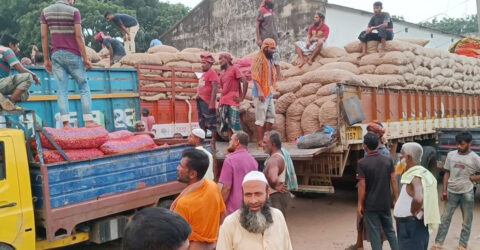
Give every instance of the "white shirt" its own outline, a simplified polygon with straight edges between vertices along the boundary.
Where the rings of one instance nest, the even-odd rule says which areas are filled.
[[[213,181],[214,180],[213,165],[213,157],[211,153],[207,150],[201,146],[199,146],[195,148],[203,151],[208,155],[209,161],[209,165],[204,177],[205,179]]]
[[[227,217],[226,218],[220,229],[216,248],[220,250],[293,250],[286,222],[280,210],[274,208],[270,208],[272,213],[273,223],[263,234],[256,234],[249,232],[245,229],[244,229],[240,223],[241,208]]]

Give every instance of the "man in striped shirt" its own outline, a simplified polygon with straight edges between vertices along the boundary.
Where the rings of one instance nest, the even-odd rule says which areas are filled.
[[[25,101],[28,99],[29,95],[28,91],[34,80],[38,86],[40,84],[39,79],[34,73],[23,67],[15,54],[20,51],[18,47],[20,41],[9,35],[6,34],[2,36],[0,43],[0,107],[4,110],[12,111],[10,110],[21,109],[15,105],[16,102]],[[11,68],[15,69],[20,74],[10,75]],[[11,96],[8,99],[7,96]]]
[[[86,69],[91,69],[91,64],[87,56],[82,32],[81,21],[81,16],[79,10],[73,7],[74,0],[60,0],[44,9],[41,14],[41,22],[42,44],[44,55],[45,68],[48,73],[54,75],[57,83],[57,87],[58,103],[64,128],[70,128],[70,122],[68,96],[68,81],[71,76],[79,87],[81,99],[83,118],[86,126],[95,126],[91,110],[91,103],[92,105],[90,90],[86,77]],[[50,60],[48,46],[48,40],[49,32],[51,35],[52,55]]]

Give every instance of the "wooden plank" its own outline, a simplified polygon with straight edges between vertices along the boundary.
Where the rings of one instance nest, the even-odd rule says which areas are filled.
[[[295,191],[297,192],[316,193],[334,193],[334,187],[332,186],[319,186],[303,185],[299,185],[297,190]]]

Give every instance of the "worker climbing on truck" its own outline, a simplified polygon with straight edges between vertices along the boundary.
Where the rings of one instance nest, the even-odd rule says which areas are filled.
[[[358,57],[364,57],[367,53],[367,41],[376,41],[381,42],[380,57],[382,57],[385,55],[386,45],[386,41],[393,39],[393,22],[391,18],[389,13],[383,11],[383,3],[378,1],[373,4],[374,15],[369,22],[366,30],[361,32],[358,38],[362,43],[362,54]]]
[[[107,11],[104,16],[108,22],[114,22],[120,29],[123,36],[124,43],[126,50],[127,54],[135,53],[136,49],[135,48],[135,38],[137,33],[139,29],[139,24],[136,18],[126,14],[113,14]]]
[[[125,49],[121,43],[121,42],[115,39],[110,37],[106,37],[103,32],[100,32],[96,35],[95,35],[94,39],[102,44],[109,52],[110,66],[114,64],[119,62],[126,54]]]
[[[4,110],[10,111],[20,108],[14,104],[17,102],[26,101],[29,97],[29,93],[28,91],[34,81],[38,86],[40,83],[39,78],[32,72],[22,66],[15,54],[19,52],[19,48],[18,47],[19,41],[10,35],[4,34],[0,40],[0,107]],[[19,74],[9,76],[11,68],[15,69]]]

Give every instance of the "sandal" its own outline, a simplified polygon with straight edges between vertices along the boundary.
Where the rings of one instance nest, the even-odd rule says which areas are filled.
[[[3,110],[7,111],[11,111],[16,110],[18,106],[17,106],[9,99],[0,94],[0,105]]]

